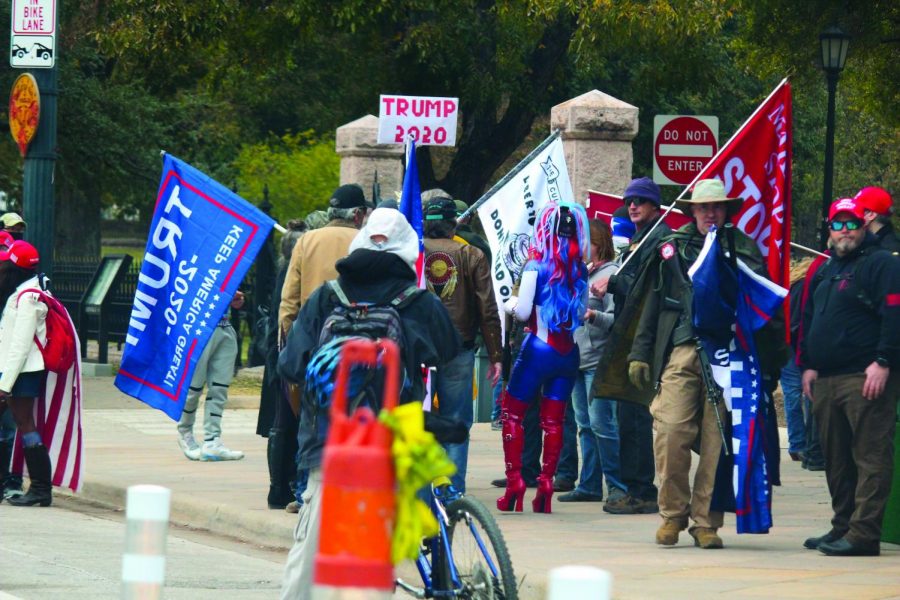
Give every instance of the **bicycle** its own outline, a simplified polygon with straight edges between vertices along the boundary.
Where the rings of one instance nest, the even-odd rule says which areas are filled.
[[[418,588],[397,578],[394,585],[418,598],[460,598],[466,600],[518,600],[516,581],[508,551],[500,529],[490,512],[477,500],[459,493],[447,477],[441,477],[432,482],[428,504],[439,525],[438,535],[422,541],[416,563],[424,587]],[[398,347],[389,340],[349,340],[341,349],[331,408],[331,426],[345,419],[351,366],[359,363],[374,368],[378,365],[378,351],[385,352],[384,364],[386,371],[383,396],[385,408],[396,407],[399,396]],[[463,424],[426,412],[425,428],[433,433],[437,441],[444,443],[458,443],[467,440],[468,431]]]
[[[423,540],[416,565],[424,587],[416,587],[397,577],[395,585],[417,598],[457,598],[483,600],[514,600],[518,599],[516,581],[506,544],[498,525],[486,507],[478,500],[458,493],[445,476],[431,483],[430,507],[439,524],[439,532],[437,536]]]

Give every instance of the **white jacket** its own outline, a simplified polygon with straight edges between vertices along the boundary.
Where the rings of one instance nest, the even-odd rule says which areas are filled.
[[[36,334],[42,345],[46,344],[46,319],[48,308],[37,293],[20,294],[27,289],[40,289],[39,280],[36,276],[21,284],[8,299],[0,321],[0,390],[9,393],[20,373],[40,371],[44,369],[44,363],[42,355],[34,340]]]

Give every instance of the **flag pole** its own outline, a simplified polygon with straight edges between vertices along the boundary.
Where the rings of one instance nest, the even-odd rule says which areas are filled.
[[[651,233],[675,207],[676,204],[707,170],[706,165],[681,192],[673,202],[651,227],[647,233],[625,259],[616,272],[618,274],[634,255]],[[735,132],[731,137],[719,150],[707,164],[707,166],[715,162],[718,157],[722,154],[744,129],[757,115],[773,96],[789,81],[786,76],[774,89],[757,107],[753,112]]]
[[[496,183],[484,194],[456,219],[460,222],[466,219],[478,208],[489,199],[500,189],[529,164],[533,158],[547,147],[560,136],[561,132],[559,129],[555,129],[544,141],[535,148],[510,171]]]

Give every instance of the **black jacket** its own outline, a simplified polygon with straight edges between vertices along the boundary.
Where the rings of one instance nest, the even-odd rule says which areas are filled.
[[[454,358],[461,350],[461,341],[446,310],[436,295],[424,291],[399,310],[407,346],[401,349],[403,365],[413,384],[400,401],[422,400],[425,394],[424,384],[418,375],[420,364],[439,367]],[[335,263],[341,287],[350,301],[387,304],[416,281],[415,275],[403,260],[391,253],[364,249],[359,249]],[[340,303],[325,283],[315,291],[303,305],[286,341],[285,347],[279,358],[279,374],[293,382],[303,382],[307,364],[317,348],[320,331],[325,320]],[[298,436],[300,447],[299,468],[315,468],[319,466],[328,426],[328,408],[321,408],[305,397],[301,403],[300,426]]]
[[[664,221],[650,231],[657,219],[648,224],[631,239],[628,249],[623,253],[619,260],[620,265],[633,251],[638,253],[628,261],[620,271],[609,278],[607,292],[613,294],[615,318],[619,318],[625,306],[626,299],[640,272],[642,266],[650,255],[655,252],[660,241],[673,233],[671,229]],[[640,245],[640,241],[647,235],[647,240]]]
[[[863,372],[879,356],[886,358],[892,369],[900,368],[900,262],[888,252],[878,248],[877,240],[871,235],[867,235],[860,247],[844,257],[832,256],[817,272],[811,284],[809,297],[803,315],[803,329],[805,333],[801,346],[801,364],[805,368],[818,370],[824,376]]]
[[[879,247],[889,252],[895,256],[900,256],[900,242],[893,228],[892,224],[886,222],[879,231],[874,234],[877,240]]]

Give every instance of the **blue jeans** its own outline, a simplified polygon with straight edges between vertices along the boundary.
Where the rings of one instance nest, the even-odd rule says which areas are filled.
[[[784,396],[784,407],[789,443],[789,451],[794,453],[801,452],[806,452],[806,434],[804,420],[803,398],[801,381],[802,375],[800,369],[793,360],[793,353],[791,359],[781,371],[781,384]]]
[[[573,401],[570,397],[566,402],[566,407],[563,428],[563,443],[557,468],[555,475],[556,478],[567,480],[574,483],[578,478],[579,473],[577,440],[578,435],[573,406]]]
[[[471,429],[473,421],[473,382],[475,354],[474,350],[463,350],[462,352],[435,372],[433,383],[438,397],[439,413],[443,416],[464,423],[467,429]],[[445,451],[458,469],[451,478],[451,482],[458,491],[465,493],[465,482],[469,444],[468,441],[458,444],[444,444]]]
[[[502,409],[501,402],[501,394],[504,388],[503,380],[500,380],[493,388],[493,406],[491,416],[491,422],[496,421],[500,418]]]
[[[619,479],[619,446],[618,425],[616,419],[616,402],[611,400],[588,398],[594,377],[594,370],[579,371],[573,392],[573,407],[578,430],[578,437],[582,451],[582,466],[577,490],[586,494],[603,496],[602,479],[605,478],[608,492],[615,488],[625,491],[625,486]]]

